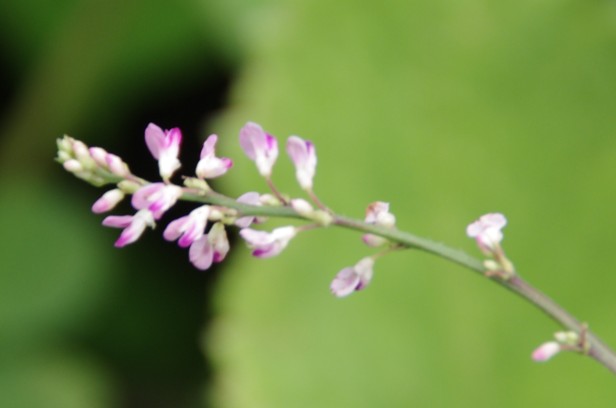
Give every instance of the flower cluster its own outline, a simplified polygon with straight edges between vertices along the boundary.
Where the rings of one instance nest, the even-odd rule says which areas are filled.
[[[216,154],[218,135],[212,134],[204,142],[193,176],[185,177],[182,185],[174,184],[171,180],[182,165],[179,157],[182,135],[179,128],[165,130],[152,123],[145,128],[145,143],[157,163],[161,180],[152,183],[131,173],[128,166],[121,158],[98,147],[90,147],[68,136],[58,140],[58,160],[68,172],[96,186],[114,185],[91,206],[94,213],[106,213],[112,210],[127,196],[131,196],[130,203],[134,210],[133,214],[108,216],[101,221],[104,226],[123,229],[115,242],[115,247],[123,247],[137,241],[148,227],[153,229],[169,209],[180,200],[201,203],[189,213],[169,222],[163,232],[164,240],[175,241],[182,248],[188,248],[188,259],[197,269],[206,270],[225,259],[230,249],[227,227],[235,226],[255,257],[267,258],[279,255],[299,233],[310,229],[337,225],[363,231],[362,241],[369,247],[381,248],[379,253],[363,257],[354,265],[341,269],[330,283],[330,291],[337,297],[345,297],[366,288],[372,281],[376,259],[394,250],[414,247],[428,249],[428,244],[414,244],[420,240],[397,238],[396,217],[390,212],[389,203],[380,201],[373,202],[367,207],[364,220],[353,220],[337,215],[320,201],[313,190],[317,161],[316,151],[313,143],[298,136],[290,136],[286,143],[286,151],[294,166],[297,182],[309,199],[294,198],[281,194],[272,181],[273,170],[278,157],[278,140],[256,123],[249,122],[239,131],[239,143],[247,157],[255,163],[258,172],[264,179],[270,191],[264,194],[252,191],[233,199],[214,191],[207,181],[225,175],[233,166],[233,160]],[[466,234],[475,240],[480,250],[487,258],[483,263],[486,276],[500,279],[505,286],[521,282],[501,245],[506,219],[502,213],[490,213],[467,225]],[[588,353],[589,348],[585,328],[579,334],[570,331],[556,333],[553,340],[543,344],[532,353],[534,361],[545,361],[564,350]],[[268,231],[253,228],[271,215],[304,220],[304,225],[287,225]],[[439,253],[440,247],[435,245],[431,251]]]
[[[107,191],[92,205],[92,212],[105,213],[111,211],[128,195],[132,195],[130,202],[135,211],[132,215],[109,215],[101,222],[105,226],[123,229],[114,246],[122,247],[136,242],[148,227],[153,229],[166,213],[179,200],[190,197],[204,203],[188,214],[169,222],[163,232],[164,239],[177,242],[180,247],[188,249],[190,262],[198,269],[204,270],[225,259],[229,249],[226,227],[234,225],[240,228],[239,234],[246,242],[255,257],[266,258],[278,255],[298,233],[311,228],[327,226],[334,222],[336,216],[319,201],[313,190],[317,161],[316,151],[313,143],[298,136],[290,136],[287,141],[286,150],[295,167],[297,181],[313,202],[299,198],[289,199],[278,192],[272,180],[273,169],[278,157],[278,140],[256,123],[249,122],[239,131],[239,143],[247,157],[254,162],[260,175],[265,178],[272,194],[248,192],[225,204],[216,203],[216,197],[223,197],[211,189],[206,180],[222,176],[233,166],[233,160],[216,155],[217,135],[212,134],[204,142],[194,176],[184,178],[184,185],[173,184],[171,180],[181,165],[179,158],[182,134],[179,128],[165,130],[151,122],[145,129],[145,142],[151,154],[157,161],[161,181],[149,182],[131,174],[127,166],[120,158],[97,147],[88,148],[85,144],[66,136],[58,141],[58,159],[68,171],[97,186],[115,184],[114,188]],[[372,269],[377,255],[361,259],[353,268],[345,268],[332,280],[331,291],[340,298],[365,287],[372,279]],[[266,221],[256,209],[267,207],[289,207],[293,216],[311,222],[307,225],[297,226],[290,225],[277,228],[269,232],[256,229],[252,226]],[[377,202],[369,206],[366,215],[366,224],[394,228],[395,221],[387,203]],[[369,246],[381,246],[388,243],[385,239],[367,233],[363,239]]]

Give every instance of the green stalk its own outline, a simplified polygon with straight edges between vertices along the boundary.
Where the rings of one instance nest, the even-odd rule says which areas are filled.
[[[531,285],[516,274],[506,280],[495,276],[489,278],[494,282],[510,290],[536,307],[550,317],[565,329],[579,334],[585,341],[584,348],[586,354],[616,374],[616,353],[612,350],[582,323],[545,294]],[[463,251],[452,248],[442,243],[437,242],[406,232],[365,223],[363,221],[339,215],[333,215],[333,220],[331,225],[380,236],[404,247],[425,251],[485,276],[486,269],[482,261],[469,255]],[[287,206],[255,206],[239,203],[233,199],[212,191],[202,194],[195,190],[189,190],[182,196],[183,200],[207,203],[226,207],[237,211],[239,216],[261,216],[287,218],[306,220],[291,208]]]

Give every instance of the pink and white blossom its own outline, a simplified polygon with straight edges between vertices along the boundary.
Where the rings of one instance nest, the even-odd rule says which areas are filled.
[[[169,223],[163,232],[163,236],[166,240],[171,241],[178,239],[178,246],[185,248],[191,245],[195,241],[203,236],[207,223],[211,206],[205,205],[199,207],[192,211],[187,215],[179,218]]]
[[[123,247],[136,241],[143,233],[146,227],[154,228],[155,224],[153,213],[146,209],[142,209],[132,216],[128,215],[124,216],[109,216],[104,219],[102,223],[105,226],[117,228],[124,228],[120,236],[116,241],[114,245],[117,247]]]
[[[276,256],[287,246],[290,241],[297,233],[297,229],[292,226],[286,226],[284,227],[276,228],[270,233],[247,228],[245,228],[240,231],[240,235],[245,239],[247,243],[253,250],[252,255],[256,257],[264,258]]]
[[[256,163],[259,173],[263,176],[267,178],[271,177],[272,169],[278,155],[278,146],[276,138],[264,131],[261,126],[253,122],[248,122],[240,131],[239,137],[241,146],[247,156]]]
[[[313,184],[313,179],[316,171],[317,159],[316,152],[313,143],[296,136],[290,136],[287,141],[286,149],[296,168],[296,177],[302,189],[307,190],[312,190]]]
[[[164,180],[168,180],[172,175],[181,165],[178,158],[182,135],[179,128],[173,128],[169,130],[163,130],[157,125],[150,123],[145,130],[145,138],[146,144],[154,158],[158,160],[159,168],[159,173]]]
[[[122,190],[116,188],[108,191],[101,196],[92,206],[91,210],[95,213],[103,213],[109,211],[115,207],[125,196]]]
[[[215,155],[215,146],[219,136],[213,134],[208,137],[204,143],[196,169],[196,173],[198,177],[203,179],[210,178],[215,178],[224,174],[232,167],[233,163],[231,159],[225,157],[221,158]]]
[[[182,194],[183,190],[179,186],[162,183],[152,183],[138,189],[132,197],[131,201],[134,208],[139,210],[143,209],[147,209],[152,212],[156,220],[160,219],[164,213],[166,211],[173,206]]]
[[[210,268],[213,263],[222,262],[226,256],[229,250],[229,243],[223,223],[215,223],[208,234],[203,235],[192,243],[189,249],[189,260],[195,267],[201,270],[206,270]]]
[[[377,201],[370,204],[366,210],[365,222],[369,224],[381,226],[394,229],[396,220],[395,216],[389,212],[389,203]],[[385,244],[389,241],[382,237],[372,234],[365,234],[361,237],[365,244],[373,247],[377,247]]]
[[[342,269],[335,277],[330,286],[331,292],[338,297],[344,297],[349,295],[356,291],[364,289],[370,282],[373,276],[374,259],[371,257],[367,257],[360,260],[355,266]]]
[[[475,238],[478,245],[483,252],[487,254],[492,254],[498,247],[503,238],[503,234],[501,230],[507,223],[507,221],[504,215],[500,213],[490,213],[482,216],[476,221],[468,225],[466,232],[470,238]]]
[[[561,346],[558,342],[554,341],[544,343],[533,351],[532,355],[532,359],[537,362],[542,362],[546,361],[550,359],[561,351]]]

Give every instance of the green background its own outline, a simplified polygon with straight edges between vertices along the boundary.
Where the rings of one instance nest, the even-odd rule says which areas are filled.
[[[3,74],[0,161],[0,397],[1,407],[372,407],[376,406],[487,407],[611,407],[616,398],[613,374],[589,359],[566,353],[545,364],[532,363],[529,353],[559,328],[552,321],[510,293],[465,270],[428,255],[411,251],[392,254],[377,261],[373,283],[367,290],[342,300],[332,297],[327,287],[337,271],[372,253],[352,231],[313,230],[299,235],[278,258],[253,260],[244,244],[236,239],[227,262],[204,274],[189,267],[186,253],[159,237],[161,228],[121,251],[111,246],[119,231],[99,227],[101,217],[90,213],[89,207],[101,192],[72,178],[53,162],[56,138],[65,133],[122,155],[138,173],[154,179],[157,169],[142,140],[147,122],[184,129],[183,174],[192,173],[201,142],[211,131],[220,134],[219,154],[235,159],[235,168],[214,186],[230,195],[267,188],[237,144],[237,132],[248,119],[259,122],[282,142],[293,133],[314,141],[320,159],[314,188],[322,200],[339,213],[360,218],[369,202],[389,201],[400,228],[480,254],[463,229],[482,213],[500,211],[509,218],[503,245],[520,273],[584,321],[609,344],[616,344],[613,256],[616,194],[616,7],[609,1],[371,1],[215,1],[65,1],[11,1],[0,4]],[[279,189],[299,197],[291,163],[282,153],[273,175]],[[165,222],[191,208],[180,206]]]

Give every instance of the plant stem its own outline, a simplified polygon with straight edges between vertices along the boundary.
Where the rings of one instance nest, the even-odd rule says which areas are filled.
[[[531,285],[516,274],[508,279],[503,279],[496,276],[489,278],[494,282],[512,291],[538,308],[564,328],[579,334],[585,332],[587,354],[601,364],[616,374],[616,353],[605,344],[591,330],[586,330],[584,325],[549,297]],[[485,276],[486,269],[482,261],[469,255],[463,251],[406,232],[365,223],[363,221],[339,215],[334,215],[332,224],[340,227],[380,236],[405,247],[421,250],[435,255],[460,265]],[[300,219],[305,219],[288,206],[273,207],[269,206],[255,206],[238,203],[234,200],[218,193],[211,191],[204,195],[187,193],[182,198],[189,201],[195,201],[208,203],[234,209],[242,216],[252,215]]]

